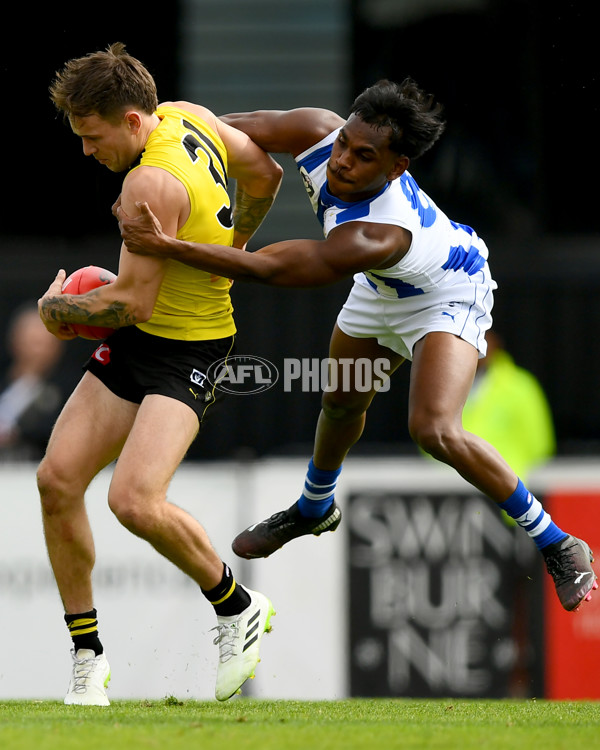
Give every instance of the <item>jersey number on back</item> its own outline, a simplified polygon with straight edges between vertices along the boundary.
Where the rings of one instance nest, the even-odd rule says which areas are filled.
[[[227,179],[225,166],[218,151],[210,139],[187,120],[182,120],[184,127],[190,131],[183,139],[183,144],[193,164],[199,159],[198,149],[206,155],[208,170],[216,185],[222,188],[225,198],[225,202],[216,214],[216,218],[224,228],[231,229],[233,224],[230,199],[227,190]],[[215,164],[216,159],[221,169],[220,171]]]

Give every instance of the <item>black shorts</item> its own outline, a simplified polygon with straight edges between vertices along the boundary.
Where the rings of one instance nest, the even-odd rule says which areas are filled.
[[[122,399],[139,404],[147,394],[158,394],[172,398],[187,404],[196,413],[201,425],[208,409],[224,395],[205,377],[211,365],[233,354],[236,337],[195,341],[173,340],[148,334],[133,325],[117,330],[101,343],[84,365],[84,369],[94,374],[109,390]]]

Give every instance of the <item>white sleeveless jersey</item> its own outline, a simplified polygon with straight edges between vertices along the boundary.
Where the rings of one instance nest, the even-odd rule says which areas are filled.
[[[329,194],[326,173],[326,168],[339,128],[298,156],[296,161],[315,212],[327,237],[334,228],[349,221],[359,221],[400,226],[411,232],[412,238],[410,248],[404,257],[391,267],[358,273],[353,277],[356,283],[369,287],[383,297],[403,300],[405,310],[418,310],[443,301],[468,302],[474,298],[474,285],[485,285],[490,291],[496,288],[487,264],[488,250],[485,244],[470,227],[451,221],[419,187],[408,171],[385,186],[377,195],[363,201],[347,203]]]

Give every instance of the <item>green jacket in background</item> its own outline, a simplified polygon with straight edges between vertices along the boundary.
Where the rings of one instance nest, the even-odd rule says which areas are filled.
[[[500,349],[494,352],[493,356],[484,369],[479,371],[463,412],[463,425],[466,430],[481,437],[495,447],[519,477],[526,481],[530,471],[552,457],[557,449],[551,410],[542,387],[533,374],[515,364],[513,358],[505,351]]]

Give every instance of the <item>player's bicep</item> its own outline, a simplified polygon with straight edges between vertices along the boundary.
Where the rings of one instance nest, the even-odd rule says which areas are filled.
[[[137,203],[143,201],[147,202],[161,223],[166,234],[176,236],[182,208],[182,196],[172,181],[181,184],[161,169],[149,167],[142,167],[129,175],[124,184],[121,196],[121,205],[126,214],[133,217],[140,213]],[[146,311],[154,305],[165,272],[166,260],[157,257],[137,255],[128,252],[123,243],[120,257],[118,281],[120,289],[131,291]],[[164,175],[168,176],[172,180],[166,179]]]
[[[224,115],[220,118],[221,121],[245,133],[265,151],[273,153],[288,153],[296,156],[342,125],[344,121],[340,116],[331,111],[313,108],[298,108],[289,111],[267,110],[245,113],[235,113]]]
[[[147,167],[143,166],[130,173],[124,182],[121,197],[121,205],[126,214],[133,217],[139,215],[140,211],[137,204],[141,202],[146,202],[162,224],[163,231],[171,236],[175,237],[178,230],[188,217],[190,209],[190,203],[186,188],[180,181],[168,172],[158,167]]]
[[[229,176],[238,181],[238,184],[250,194],[256,197],[275,194],[281,178],[282,169],[265,151],[254,143],[244,132],[220,122],[219,127],[219,133],[227,150]]]
[[[404,237],[399,228],[360,222],[348,222],[331,231],[325,240],[305,247],[304,256],[298,259],[305,282],[312,276],[320,285],[330,284],[349,277],[356,273],[376,268],[386,267],[406,251],[402,247]]]

